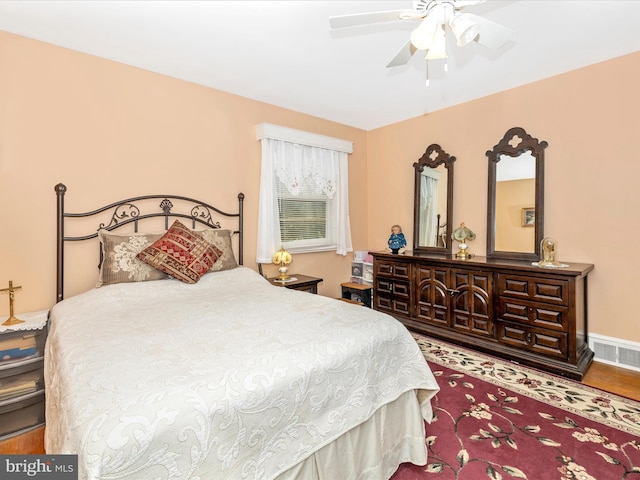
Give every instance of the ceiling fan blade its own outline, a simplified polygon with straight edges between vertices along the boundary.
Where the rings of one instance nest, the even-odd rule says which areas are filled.
[[[390,68],[407,64],[413,55],[417,50],[409,40],[398,52],[389,63],[385,68]]]
[[[493,50],[498,50],[516,37],[517,32],[513,30],[474,14],[467,13],[473,18],[471,19],[479,25],[479,34],[475,40],[477,43]]]
[[[335,16],[329,18],[330,26],[335,29],[342,28],[392,21],[401,20],[401,15],[405,14],[415,13],[407,10],[397,10],[395,11],[385,11]]]

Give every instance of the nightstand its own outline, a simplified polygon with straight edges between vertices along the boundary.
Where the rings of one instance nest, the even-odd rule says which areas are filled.
[[[268,279],[271,284],[282,287],[287,287],[285,288],[308,292],[313,294],[317,294],[317,284],[324,280],[321,278],[313,277],[300,274],[291,274],[291,276],[297,279],[286,283],[275,282],[275,278],[270,278]]]
[[[45,422],[44,347],[48,331],[47,320],[49,311],[39,311],[15,315],[26,322],[8,326],[0,325],[0,442],[42,426]],[[0,317],[0,323],[8,317]]]
[[[350,302],[359,304],[371,308],[372,306],[372,285],[368,284],[358,284],[350,282],[341,284],[342,294],[342,299]]]

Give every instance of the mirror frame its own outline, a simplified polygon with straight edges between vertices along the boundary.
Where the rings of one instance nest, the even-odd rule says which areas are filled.
[[[453,219],[453,205],[454,165],[456,158],[450,155],[446,152],[437,144],[431,144],[425,151],[423,155],[413,165],[415,172],[414,197],[414,216],[413,249],[416,252],[425,252],[445,254],[451,254],[452,250],[451,227]],[[421,174],[425,168],[436,168],[443,163],[447,171],[447,201],[445,237],[447,242],[445,247],[441,247],[419,246],[419,230],[420,214],[419,210],[420,200],[420,196]]]
[[[487,234],[487,258],[494,259],[538,261],[540,253],[540,244],[544,236],[544,150],[549,144],[545,141],[540,141],[530,135],[521,127],[513,127],[507,131],[502,140],[486,153],[489,161],[488,180]],[[535,201],[535,219],[534,252],[519,252],[495,251],[496,207],[496,167],[502,154],[512,157],[516,157],[528,150],[536,160]],[[522,140],[514,145],[515,137]]]

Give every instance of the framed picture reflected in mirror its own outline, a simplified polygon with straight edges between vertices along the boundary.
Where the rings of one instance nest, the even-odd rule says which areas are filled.
[[[534,206],[529,208],[522,208],[521,223],[522,227],[535,227],[535,210]]]

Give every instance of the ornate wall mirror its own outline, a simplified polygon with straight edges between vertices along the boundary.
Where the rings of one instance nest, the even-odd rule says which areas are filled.
[[[539,259],[540,244],[544,236],[544,149],[548,146],[547,142],[531,137],[523,128],[515,127],[507,131],[502,140],[490,150],[486,152],[489,162],[487,228],[487,258],[527,260],[535,261]]]
[[[451,253],[451,227],[453,212],[453,168],[456,158],[446,153],[438,144],[431,144],[413,166],[415,171],[414,208],[414,235],[413,250],[437,253]]]

